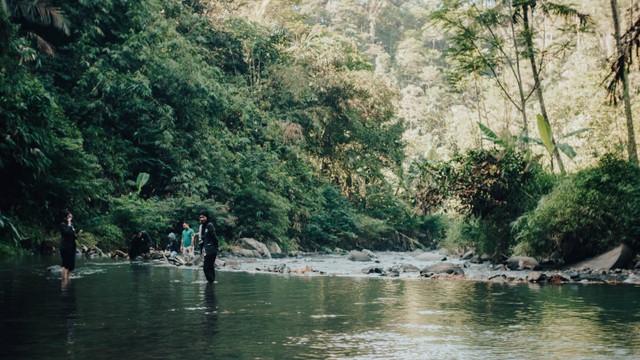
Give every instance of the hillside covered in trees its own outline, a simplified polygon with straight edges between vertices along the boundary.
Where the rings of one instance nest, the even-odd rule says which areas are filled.
[[[215,214],[217,227],[227,245],[244,236],[277,243],[286,250],[326,251],[357,248],[401,250],[423,247],[474,248],[496,259],[516,253],[573,262],[625,242],[637,250],[640,241],[640,182],[633,115],[639,113],[636,59],[639,11],[634,1],[597,0],[575,4],[563,1],[379,0],[321,0],[203,1],[194,0],[20,1],[2,0],[0,8],[0,148],[0,254],[20,253],[55,239],[62,209],[72,209],[84,231],[81,241],[107,249],[122,247],[135,228],[144,228],[159,240],[207,207]]]

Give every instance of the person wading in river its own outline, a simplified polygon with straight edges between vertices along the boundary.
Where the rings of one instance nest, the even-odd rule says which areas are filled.
[[[201,247],[201,253],[203,254],[204,260],[203,270],[208,282],[211,283],[215,283],[215,262],[218,251],[218,242],[214,226],[207,211],[201,211],[199,215],[199,220],[202,225],[201,228],[200,239],[202,239],[202,246],[204,249],[204,253]]]
[[[76,232],[72,221],[73,217],[72,213],[68,211],[63,211],[63,217],[64,221],[60,224],[61,240],[59,247],[62,261],[61,270],[62,283],[68,283],[70,279],[70,274],[75,268],[76,239],[77,239],[82,230]]]

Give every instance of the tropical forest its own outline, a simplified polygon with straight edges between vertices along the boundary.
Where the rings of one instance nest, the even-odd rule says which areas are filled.
[[[640,104],[640,4],[634,0],[202,0],[0,0],[0,256],[31,254],[58,242],[63,210],[71,210],[84,232],[79,241],[109,251],[124,247],[127,239],[140,227],[161,241],[185,221],[195,224],[202,208],[212,213],[222,249],[245,237],[277,244],[285,251],[330,252],[357,249],[401,251],[444,248],[460,253],[472,248],[496,261],[523,254],[559,263],[576,262],[624,244],[636,251],[640,249],[640,172],[636,142]]]

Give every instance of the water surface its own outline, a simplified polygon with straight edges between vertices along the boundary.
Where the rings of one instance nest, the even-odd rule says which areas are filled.
[[[632,285],[565,285],[561,286],[509,285],[467,281],[435,281],[424,279],[393,279],[376,277],[292,276],[218,271],[218,284],[208,286],[200,269],[123,262],[78,260],[77,269],[68,286],[62,286],[60,280],[46,271],[47,266],[59,262],[57,258],[29,258],[2,264],[0,268],[0,298],[3,308],[0,324],[0,359],[109,359],[117,358],[208,359],[584,359],[640,359],[640,287]]]

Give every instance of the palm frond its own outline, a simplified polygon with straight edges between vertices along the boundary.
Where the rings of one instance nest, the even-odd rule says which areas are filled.
[[[53,46],[48,42],[41,37],[36,34],[32,33],[29,33],[31,37],[35,38],[38,50],[42,51],[44,53],[53,57],[54,53]]]
[[[54,6],[50,6],[49,2],[45,0],[33,0],[29,1],[25,0],[13,1],[9,1],[3,0],[3,4],[6,5],[10,13],[15,17],[22,17],[32,22],[39,22],[47,26],[52,25],[52,26],[68,35],[70,34],[69,24],[63,12],[60,8]]]
[[[542,11],[546,14],[552,14],[558,16],[564,17],[566,19],[570,18],[574,18],[579,20],[580,27],[583,27],[587,25],[591,19],[589,15],[584,13],[579,12],[578,10],[570,6],[563,4],[555,3],[546,1],[541,2]]]
[[[622,46],[622,50],[617,55],[610,67],[609,73],[602,83],[608,81],[607,90],[611,101],[616,104],[621,95],[619,94],[618,87],[622,82],[624,73],[628,67],[627,65],[632,65],[634,56],[636,57],[640,57],[640,17],[638,17],[621,38]]]

